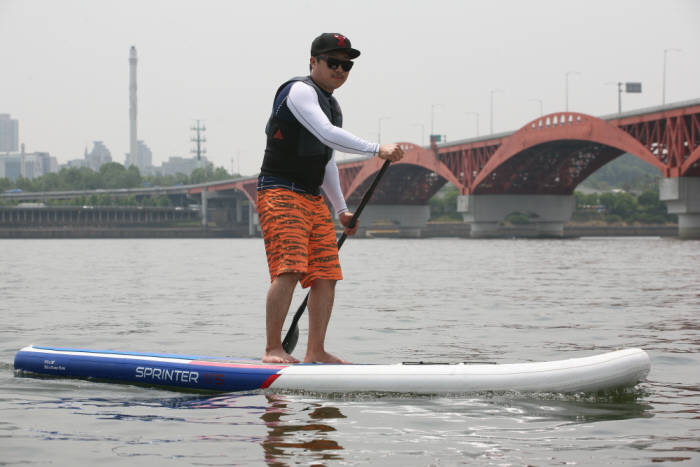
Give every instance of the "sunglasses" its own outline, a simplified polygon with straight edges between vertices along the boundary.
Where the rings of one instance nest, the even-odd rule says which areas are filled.
[[[319,55],[318,58],[326,61],[328,67],[332,70],[336,70],[340,66],[344,72],[349,72],[352,68],[355,62],[348,60],[342,60],[331,57],[324,55]]]

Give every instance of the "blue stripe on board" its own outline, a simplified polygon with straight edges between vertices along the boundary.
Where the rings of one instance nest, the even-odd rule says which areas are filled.
[[[114,357],[97,356],[91,351],[76,349],[76,355],[42,352],[42,350],[58,351],[58,348],[44,348],[34,347],[39,351],[20,351],[15,355],[14,365],[15,369],[35,373],[66,377],[91,378],[121,383],[137,383],[151,385],[182,388],[211,390],[221,392],[237,391],[258,389],[272,376],[280,371],[275,368],[233,367],[193,364],[186,361],[180,362],[163,362],[148,360],[149,355],[128,355],[144,358],[119,358],[120,352],[106,352]],[[67,352],[72,349],[62,349]]]

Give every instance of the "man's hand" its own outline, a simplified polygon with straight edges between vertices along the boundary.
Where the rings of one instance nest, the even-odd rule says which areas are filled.
[[[345,233],[349,236],[354,236],[357,231],[359,224],[359,219],[355,224],[355,225],[351,230],[348,226],[353,216],[352,212],[346,211],[339,214],[339,220],[341,224],[345,227]]]
[[[380,145],[379,150],[378,157],[393,162],[399,161],[403,158],[404,152],[401,148],[399,144],[392,143],[390,144],[384,144]]]

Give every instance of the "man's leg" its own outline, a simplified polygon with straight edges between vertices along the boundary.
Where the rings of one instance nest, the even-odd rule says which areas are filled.
[[[283,350],[281,336],[283,325],[291,303],[295,286],[299,280],[301,274],[293,273],[287,273],[277,276],[272,282],[268,291],[266,305],[266,324],[267,342],[264,356],[262,361],[268,363],[295,363],[299,362]]]
[[[312,362],[333,363],[349,363],[325,351],[325,337],[330,318],[334,300],[335,285],[337,281],[326,279],[315,279],[312,284],[308,303],[309,321],[309,332],[306,355],[304,361],[308,363]]]

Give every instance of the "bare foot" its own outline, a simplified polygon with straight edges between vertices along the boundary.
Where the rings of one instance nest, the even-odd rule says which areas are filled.
[[[280,347],[279,349],[268,350],[262,359],[262,363],[299,363],[299,361],[290,355],[286,352]]]
[[[346,361],[327,352],[324,352],[316,354],[308,354],[305,356],[304,363],[321,363],[344,364],[349,364],[350,362]]]

